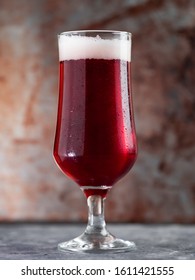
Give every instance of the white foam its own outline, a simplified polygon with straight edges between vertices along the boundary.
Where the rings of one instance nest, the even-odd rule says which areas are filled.
[[[72,36],[68,36],[63,34],[59,36],[58,44],[59,48],[59,60],[62,61],[66,60],[89,59],[118,59],[127,61],[131,61],[131,41],[124,39],[121,40],[117,39],[103,39],[99,36],[95,37],[89,37],[76,35]]]

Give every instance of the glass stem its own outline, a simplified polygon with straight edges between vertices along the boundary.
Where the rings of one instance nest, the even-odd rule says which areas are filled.
[[[92,195],[87,198],[88,209],[88,224],[86,229],[85,232],[87,234],[93,235],[94,234],[99,234],[100,236],[104,236],[108,233],[106,229],[106,225],[104,217],[104,201],[105,199],[98,195]]]

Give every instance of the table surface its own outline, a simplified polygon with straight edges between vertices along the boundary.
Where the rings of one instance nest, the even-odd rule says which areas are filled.
[[[98,259],[100,260],[107,259],[146,260],[159,260],[157,259],[166,260],[186,260],[195,259],[195,225],[163,225],[123,224],[111,224],[107,226],[109,231],[118,237],[136,242],[137,249],[133,251],[124,253],[108,253],[96,254],[68,252],[64,253],[57,250],[57,243],[68,240],[79,235],[84,231],[85,225],[81,224],[50,224],[40,223],[36,224],[18,223],[13,224],[0,224],[0,260],[14,260],[12,259],[24,260],[32,259],[36,260],[43,259],[45,260],[50,259],[54,260],[65,259],[71,260],[72,259]]]

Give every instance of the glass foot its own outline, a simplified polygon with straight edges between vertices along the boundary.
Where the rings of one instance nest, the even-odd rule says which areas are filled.
[[[124,252],[134,250],[136,249],[134,242],[126,241],[117,238],[111,234],[107,231],[106,224],[104,218],[104,198],[98,195],[92,195],[87,198],[89,212],[88,219],[88,223],[86,228],[83,234],[76,238],[72,240],[58,244],[58,249],[62,251],[68,251],[81,252],[92,253],[115,252]]]
[[[136,246],[134,242],[126,241],[116,238],[110,234],[108,234],[105,236],[97,236],[89,235],[85,233],[82,234],[82,235],[72,240],[65,242],[63,242],[58,245],[58,249],[61,251],[72,251],[79,252],[94,253],[115,252],[122,252],[131,251],[136,249]]]

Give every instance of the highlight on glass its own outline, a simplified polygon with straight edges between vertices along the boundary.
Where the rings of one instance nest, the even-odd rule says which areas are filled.
[[[135,248],[135,243],[117,238],[108,232],[104,217],[104,204],[106,197],[112,186],[130,170],[135,162],[137,155],[137,146],[133,113],[131,83],[131,33],[120,31],[92,30],[78,31],[64,32],[58,35],[59,57],[59,96],[57,122],[53,154],[56,162],[63,173],[76,182],[87,198],[88,210],[88,223],[84,233],[77,237],[59,244],[58,249],[63,250],[90,252],[119,251],[127,251]]]

